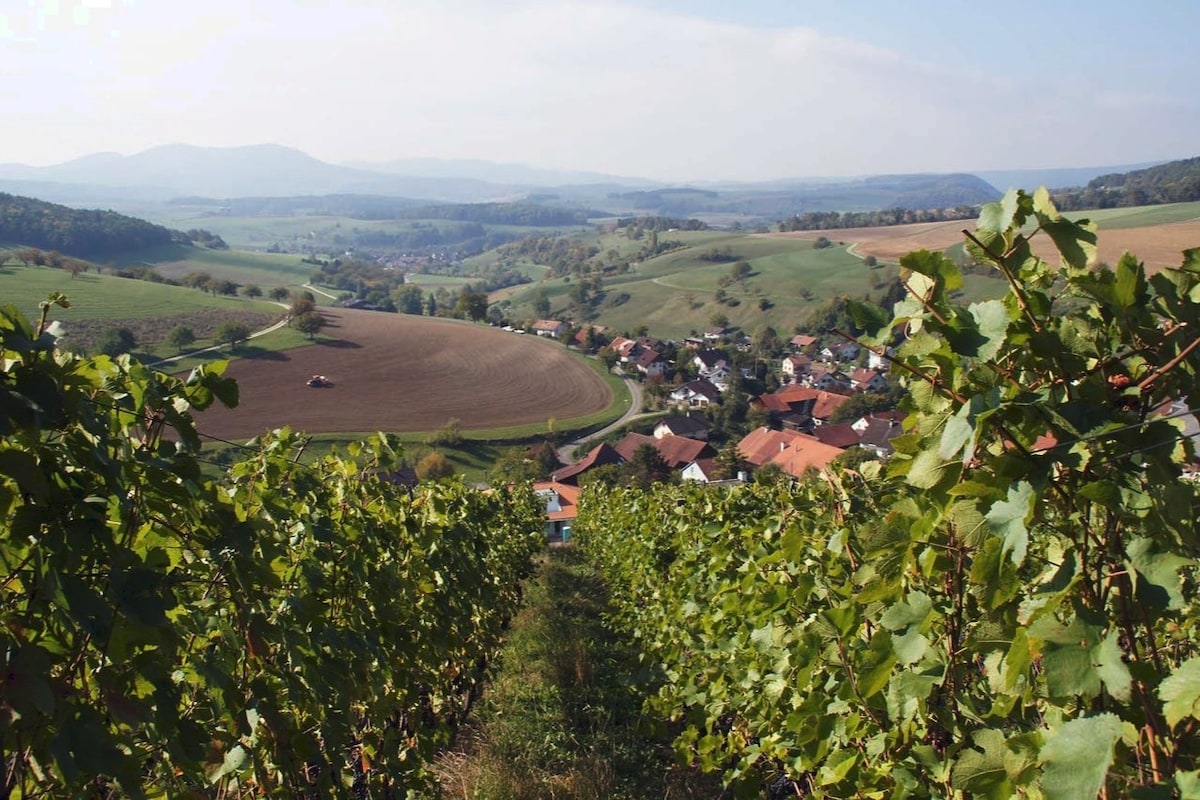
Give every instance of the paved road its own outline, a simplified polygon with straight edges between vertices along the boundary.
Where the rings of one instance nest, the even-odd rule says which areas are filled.
[[[588,435],[587,437],[570,442],[558,448],[556,452],[560,462],[567,466],[578,460],[573,457],[575,451],[589,441],[602,437],[636,419],[654,415],[641,413],[643,394],[641,384],[627,376],[624,380],[632,396],[630,406],[620,418],[604,428]]]

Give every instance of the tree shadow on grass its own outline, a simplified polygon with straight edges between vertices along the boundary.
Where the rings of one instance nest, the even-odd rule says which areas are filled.
[[[290,359],[284,352],[261,347],[253,345],[240,345],[231,355],[241,358],[248,359],[268,361],[289,361]]]

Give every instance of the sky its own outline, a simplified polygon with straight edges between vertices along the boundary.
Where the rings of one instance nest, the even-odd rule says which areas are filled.
[[[0,0],[0,108],[5,110],[0,162],[47,165],[98,152],[132,153],[173,142],[216,147],[276,142],[333,163],[382,162],[413,158],[475,159],[679,182],[1114,165],[1200,156],[1200,54],[1192,42],[1200,24],[1200,3],[1190,0],[969,3],[925,0],[331,0]]]

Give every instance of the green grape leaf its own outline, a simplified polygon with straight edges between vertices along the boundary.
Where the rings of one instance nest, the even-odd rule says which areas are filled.
[[[1194,565],[1195,561],[1170,553],[1154,552],[1154,541],[1147,537],[1137,537],[1130,541],[1126,548],[1128,563],[1136,573],[1135,598],[1145,606],[1160,611],[1168,609],[1182,609],[1184,602],[1181,569]]]
[[[982,343],[975,348],[973,355],[984,360],[991,360],[995,357],[1005,342],[1010,321],[1010,312],[1001,300],[991,300],[974,304],[967,309],[975,321]]]
[[[1003,732],[992,729],[980,729],[971,734],[974,747],[964,749],[960,754],[951,771],[951,781],[954,788],[971,794],[998,800],[1011,797],[1015,794],[1005,762],[1009,751],[1005,745]]]
[[[1048,733],[1039,754],[1042,765],[1041,786],[1048,800],[1078,800],[1082,798],[1095,798],[1103,786],[1108,769],[1112,762],[1114,745],[1122,735],[1122,723],[1116,715],[1106,713],[1097,716],[1070,720]]]
[[[886,696],[888,713],[893,722],[906,722],[914,719],[921,707],[921,702],[927,698],[937,683],[937,678],[933,675],[925,674],[910,670],[900,671],[889,683]]]
[[[1183,719],[1200,717],[1200,656],[1184,662],[1162,681],[1158,688],[1159,698],[1164,702],[1163,713],[1169,725],[1173,727]]]
[[[1149,302],[1148,289],[1144,267],[1133,255],[1127,252],[1122,255],[1116,267],[1116,280],[1114,290],[1114,299],[1122,308],[1141,308]]]
[[[1027,523],[1033,513],[1036,495],[1031,484],[1024,480],[1009,488],[1006,500],[996,501],[987,512],[986,519],[994,535],[998,536],[1003,542],[1002,554],[1011,554],[1013,564],[1019,566],[1023,563],[1028,543],[1028,532]]]

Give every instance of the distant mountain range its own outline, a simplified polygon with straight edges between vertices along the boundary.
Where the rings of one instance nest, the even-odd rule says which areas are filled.
[[[783,179],[766,182],[675,186],[638,178],[553,170],[476,160],[405,159],[382,164],[339,165],[321,161],[293,148],[270,144],[223,148],[168,144],[128,156],[102,152],[52,166],[0,164],[0,190],[71,205],[132,209],[148,203],[163,203],[183,196],[213,199],[359,195],[398,198],[425,203],[533,202],[577,208],[604,209],[615,215],[650,213],[773,220],[804,212],[863,210],[898,207],[916,209],[976,204],[994,199],[1011,184],[1024,187],[1080,185],[1097,176],[1126,169],[1110,166],[1091,169],[992,171],[970,174],[895,175],[852,178]]]

